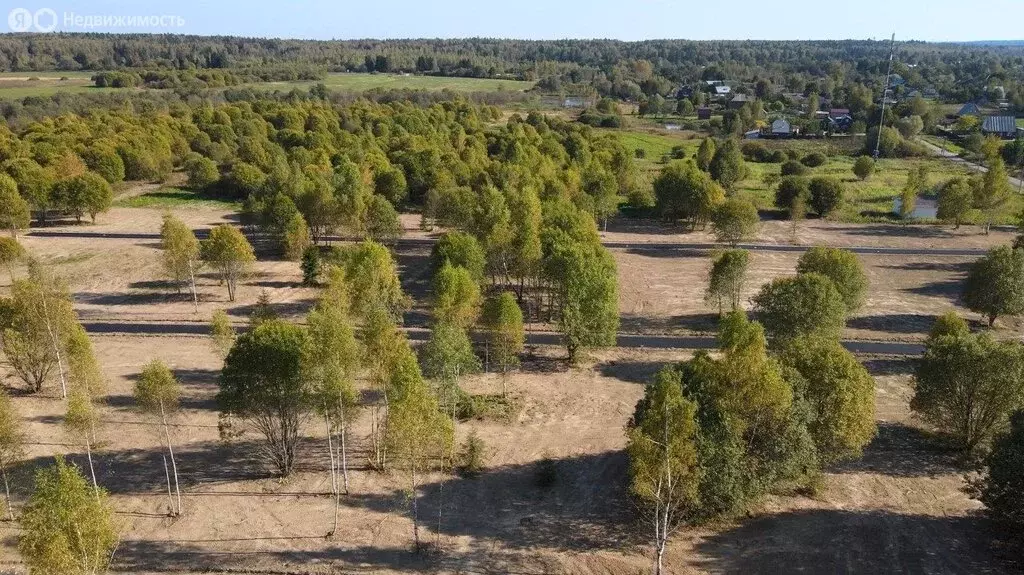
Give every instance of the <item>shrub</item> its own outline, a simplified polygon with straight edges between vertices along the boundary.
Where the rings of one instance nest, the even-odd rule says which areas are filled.
[[[777,208],[788,212],[792,209],[794,202],[801,198],[803,202],[807,202],[809,198],[809,189],[808,182],[805,178],[798,176],[787,176],[782,178],[776,191],[774,203]]]
[[[812,168],[818,167],[823,165],[828,161],[825,155],[819,152],[813,152],[808,154],[801,159],[801,163],[806,166]]]
[[[811,207],[822,217],[825,217],[832,213],[841,204],[844,193],[844,187],[841,181],[835,178],[829,177],[815,177],[810,182],[809,186]]]
[[[782,164],[781,169],[781,176],[800,176],[805,175],[808,171],[807,167],[797,161],[790,160]]]
[[[487,460],[486,446],[475,430],[471,430],[470,434],[462,445],[457,456],[457,469],[461,476],[472,478],[479,476],[483,471],[486,466]]]
[[[869,156],[860,156],[855,162],[852,168],[853,173],[861,180],[866,180],[875,172],[875,161]]]
[[[771,163],[784,163],[788,157],[784,151],[780,150],[776,150],[771,152],[769,156],[767,161]]]

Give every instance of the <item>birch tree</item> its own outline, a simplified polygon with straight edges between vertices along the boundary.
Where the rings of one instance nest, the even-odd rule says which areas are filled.
[[[6,392],[0,391],[0,474],[3,480],[9,518],[12,522],[15,518],[11,498],[7,470],[24,455],[24,436],[20,419],[14,408],[9,396]]]
[[[642,505],[652,529],[654,551],[654,571],[656,575],[663,573],[664,552],[670,537],[683,522],[687,508],[696,500],[699,478],[697,470],[698,457],[697,446],[696,404],[684,398],[679,381],[664,369],[647,388],[644,401],[645,408],[636,415],[627,427],[627,451],[630,461],[630,490]]]
[[[76,391],[69,397],[64,425],[71,438],[85,445],[92,483],[98,499],[100,495],[100,490],[97,482],[92,455],[92,438],[98,419],[96,409],[91,400],[86,394],[80,391]]]
[[[177,466],[169,429],[168,418],[178,409],[181,392],[181,386],[167,365],[159,360],[154,360],[145,366],[135,385],[133,395],[140,410],[149,415],[159,416],[163,431],[173,472],[175,498],[171,503],[171,514],[176,516],[182,514],[183,510],[181,499]]]
[[[217,271],[220,276],[222,284],[226,284],[228,289],[229,301],[235,301],[237,286],[237,282],[248,274],[252,264],[256,259],[254,250],[248,241],[240,231],[234,227],[227,224],[221,224],[211,230],[209,238],[201,243],[202,259]]]
[[[200,243],[190,228],[170,213],[164,215],[161,230],[161,246],[163,250],[163,263],[166,273],[175,283],[176,288],[179,294],[183,284],[190,285],[195,310],[198,311],[198,299],[195,276],[201,266],[200,251]]]

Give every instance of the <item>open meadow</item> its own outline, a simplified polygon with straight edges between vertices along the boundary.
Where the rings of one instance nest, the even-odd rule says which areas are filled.
[[[445,553],[413,555],[406,485],[400,478],[369,469],[369,418],[361,417],[351,429],[351,493],[342,498],[338,533],[327,536],[333,522],[329,462],[322,420],[305,420],[297,470],[287,481],[275,478],[255,455],[254,435],[222,441],[215,398],[221,358],[212,351],[206,327],[214,310],[225,309],[235,325],[243,326],[262,292],[281,316],[300,320],[319,292],[303,285],[298,263],[262,257],[232,303],[214,275],[200,274],[198,306],[164,281],[159,259],[159,228],[162,211],[170,210],[201,236],[218,223],[237,223],[236,206],[197,199],[185,190],[152,187],[128,193],[94,225],[55,225],[34,229],[22,238],[24,246],[69,281],[76,307],[109,382],[93,453],[99,483],[110,491],[122,533],[111,568],[124,573],[538,573],[633,575],[649,566],[646,528],[638,524],[625,488],[628,468],[623,430],[646,384],[661,366],[693,356],[687,349],[614,348],[593,353],[578,366],[570,367],[560,346],[529,344],[521,369],[507,379],[516,408],[507,420],[484,418],[457,424],[459,439],[475,433],[488,445],[488,467],[475,479],[428,474],[421,482],[419,504],[427,538]],[[836,573],[1008,573],[1017,568],[1006,551],[990,547],[992,527],[962,490],[964,472],[952,454],[937,447],[908,409],[914,359],[894,356],[862,356],[875,382],[878,435],[859,459],[826,469],[821,490],[812,497],[794,494],[773,495],[743,518],[685,530],[668,545],[667,561],[674,573]],[[981,250],[1011,239],[1008,230],[982,235],[979,229],[810,221],[793,232],[788,222],[766,221],[757,239],[746,294],[772,278],[793,273],[799,247],[821,244],[858,248],[871,282],[867,303],[843,333],[847,340],[920,341],[935,315],[958,307],[959,282],[975,255],[936,255],[926,250]],[[618,264],[620,331],[651,335],[712,333],[717,311],[702,301],[711,239],[707,232],[685,233],[644,220],[615,219],[601,238]],[[182,516],[169,518],[160,426],[135,409],[131,391],[143,365],[156,357],[166,362],[183,384],[182,407],[171,423],[185,503]],[[17,505],[27,498],[31,470],[63,452],[84,465],[84,454],[62,428],[63,405],[54,386],[40,396],[21,393],[22,383],[12,376],[5,380],[31,439],[25,461],[11,476]],[[403,286],[417,301],[405,324],[416,332],[429,291],[429,250],[440,231],[421,232],[417,214],[404,214],[405,239],[395,249]],[[469,393],[495,393],[502,386],[498,374],[468,376],[462,384]],[[0,569],[20,570],[13,524],[3,542]],[[554,480],[546,487],[537,480],[545,461],[552,461]],[[905,253],[870,253],[872,248],[899,248]],[[998,333],[1008,338],[1017,327],[1005,323]],[[369,382],[357,381],[366,399]]]

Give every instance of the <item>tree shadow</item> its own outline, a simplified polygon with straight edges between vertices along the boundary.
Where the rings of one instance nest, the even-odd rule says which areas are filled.
[[[624,313],[620,315],[620,326],[619,333],[628,334],[664,334],[682,330],[705,333],[717,332],[720,316],[716,313],[698,313],[669,316],[654,316]]]
[[[899,264],[879,266],[885,269],[891,269],[909,271],[937,271],[959,273],[966,273],[972,265],[972,262],[941,262],[931,261],[929,262],[910,262]]]
[[[897,422],[881,422],[878,426],[876,436],[866,448],[861,458],[836,465],[828,471],[839,473],[873,472],[895,477],[934,477],[938,475],[964,473],[966,470],[958,453],[952,450],[938,438],[918,428]]]
[[[872,376],[911,375],[915,372],[918,360],[912,357],[904,357],[902,358],[877,358],[862,360],[863,365]]]
[[[598,366],[598,370],[603,376],[618,379],[622,381],[644,385],[650,383],[654,377],[662,368],[676,362],[634,361],[615,360],[603,363]]]
[[[619,249],[625,246],[627,254],[657,258],[706,258],[712,250],[720,248],[717,246],[710,244],[703,247],[695,247],[691,246],[683,247],[675,247],[660,245],[654,245],[647,247],[636,244],[623,244],[621,247],[610,243],[605,245],[610,249]]]
[[[659,219],[646,219],[642,218],[617,216],[609,219],[606,231],[612,233],[640,234],[651,235],[677,235],[688,231],[686,226],[674,225]]]
[[[316,302],[316,298],[311,297],[289,302],[270,302],[268,307],[278,316],[284,318],[307,314]],[[249,318],[257,308],[259,304],[253,303],[233,307],[226,310],[229,316]]]
[[[905,573],[988,574],[1013,572],[1015,567],[1008,557],[1000,557],[991,544],[994,535],[992,523],[980,517],[944,517],[899,514],[885,511],[802,510],[760,517],[706,538],[697,545],[697,552],[704,557],[696,562],[700,568],[717,573],[769,574],[784,573],[834,574],[841,573],[901,574]]]
[[[936,226],[914,225],[895,225],[876,224],[872,225],[844,226],[832,229],[840,232],[856,236],[876,236],[935,239],[955,237],[950,231]],[[896,217],[886,211],[883,217]],[[876,217],[880,215],[876,213]]]
[[[861,316],[852,318],[847,321],[847,328],[900,334],[928,334],[935,322],[935,316],[923,314],[889,314],[885,315]]]
[[[902,288],[901,291],[914,294],[932,297],[943,297],[954,302],[959,301],[963,287],[963,281],[956,279],[942,280],[926,283],[919,286],[908,288]]]

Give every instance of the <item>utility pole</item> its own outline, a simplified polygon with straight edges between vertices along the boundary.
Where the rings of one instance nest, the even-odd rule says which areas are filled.
[[[873,156],[877,162],[880,154],[880,145],[882,129],[884,125],[886,101],[891,77],[894,52],[895,33],[893,33],[890,48],[890,53],[887,73],[882,95],[882,104],[878,130],[876,137],[876,144]]]

